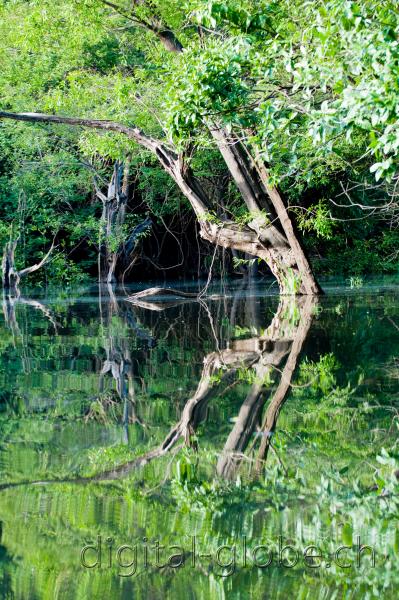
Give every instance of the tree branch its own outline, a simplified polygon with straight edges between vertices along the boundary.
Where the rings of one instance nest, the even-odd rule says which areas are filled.
[[[21,277],[25,276],[34,272],[38,270],[48,261],[53,250],[55,246],[55,236],[52,243],[52,244],[49,250],[39,263],[23,269],[18,272],[18,275]]]
[[[132,14],[126,13],[121,7],[114,3],[108,0],[100,0],[102,4],[103,4],[111,8],[118,14],[122,16],[128,20],[139,25],[146,27],[146,28],[150,28],[150,24],[143,19],[141,19],[137,17]]]
[[[13,113],[0,111],[0,119],[5,118],[19,121],[64,124],[72,126],[81,126],[90,128],[116,132],[125,135],[156,155],[163,168],[174,180],[182,192],[189,200],[198,218],[201,219],[206,212],[209,203],[207,198],[199,183],[184,166],[182,158],[165,144],[160,141],[146,135],[138,128],[107,120],[68,117],[52,115],[48,115],[40,113]]]
[[[130,21],[138,25],[143,27],[157,36],[167,50],[172,52],[179,53],[183,51],[183,46],[173,31],[156,15],[152,14],[153,20],[150,22],[131,13],[127,13],[118,5],[108,0],[99,0],[105,5],[113,9],[118,14]],[[154,6],[150,8],[154,11]]]
[[[109,120],[105,120],[67,117],[55,115],[50,115],[39,113],[13,113],[0,111],[0,119],[9,119],[30,122],[36,122],[61,124],[65,124],[73,126],[79,126],[96,129],[121,133],[134,140],[141,145],[155,154],[158,147],[163,146],[161,142],[144,134],[139,128],[129,126]],[[164,146],[164,150],[171,151]]]

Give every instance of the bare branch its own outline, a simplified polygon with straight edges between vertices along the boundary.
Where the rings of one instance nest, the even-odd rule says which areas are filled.
[[[55,236],[52,243],[52,244],[46,255],[44,256],[40,262],[36,264],[29,267],[27,267],[18,272],[19,277],[22,277],[32,273],[38,270],[47,263],[53,250],[55,247]]]
[[[39,113],[18,113],[4,112],[0,111],[0,119],[9,119],[30,122],[37,122],[61,124],[65,124],[73,126],[80,126],[90,128],[116,132],[121,133],[134,140],[141,145],[152,152],[156,152],[156,148],[161,142],[146,135],[138,128],[125,125],[113,121],[107,120],[67,117],[56,115],[50,115]]]

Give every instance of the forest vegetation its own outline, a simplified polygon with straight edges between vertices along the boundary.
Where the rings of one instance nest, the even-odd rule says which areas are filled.
[[[170,598],[232,599],[261,598],[315,600],[395,598],[399,584],[399,376],[399,310],[397,276],[399,265],[399,8],[394,0],[0,0],[0,250],[2,289],[0,320],[0,596],[5,599]],[[175,549],[195,535],[203,552],[194,570],[190,549],[186,566],[152,561],[129,574],[115,561],[130,543],[160,544]],[[280,563],[229,563],[227,551],[244,538],[278,556],[281,535],[302,559],[308,547],[322,551],[297,565]],[[93,546],[102,535],[104,565],[93,565]],[[79,561],[86,546],[91,566]],[[224,565],[205,558],[222,554]]]
[[[352,275],[398,271],[398,207],[397,190],[399,50],[397,38],[399,14],[395,0],[353,2],[344,0],[322,2],[231,0],[226,2],[159,0],[65,0],[55,3],[45,0],[2,0],[0,7],[0,191],[0,244],[3,249],[3,285],[10,288],[28,275],[32,283],[73,283],[92,280],[115,282],[165,278],[197,278],[212,273],[244,275],[249,272],[273,273],[282,293],[319,293],[318,276],[327,274]]]

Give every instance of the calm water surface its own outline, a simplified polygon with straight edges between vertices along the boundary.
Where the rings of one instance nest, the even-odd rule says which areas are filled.
[[[210,287],[200,302],[163,298],[132,305],[123,291],[89,289],[25,296],[4,302],[0,323],[0,597],[21,599],[74,598],[340,598],[395,597],[399,546],[397,493],[399,382],[399,286],[391,280],[354,289],[330,284],[322,300],[295,300],[271,295],[267,284],[232,283]],[[374,567],[367,550],[356,564],[357,536],[377,554]],[[312,543],[323,558],[305,561],[302,553]],[[348,547],[333,560],[341,545]]]

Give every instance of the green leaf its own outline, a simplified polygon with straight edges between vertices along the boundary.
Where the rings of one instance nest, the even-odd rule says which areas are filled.
[[[342,530],[342,539],[345,545],[350,546],[352,546],[353,542],[353,529],[351,524],[349,523],[345,523]]]

